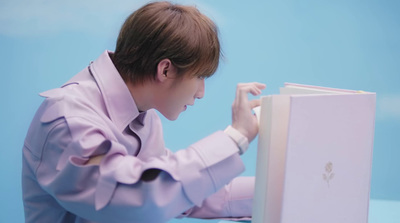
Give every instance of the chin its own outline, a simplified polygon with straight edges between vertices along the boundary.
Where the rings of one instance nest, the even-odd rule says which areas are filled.
[[[171,121],[175,121],[179,116],[181,114],[163,114],[164,117]]]
[[[175,121],[178,117],[178,116],[174,117],[169,118],[171,117],[166,117],[167,119],[171,121]]]
[[[166,109],[162,109],[156,108],[156,110],[160,113],[167,119],[171,121],[175,121],[179,116],[181,112],[175,111],[176,112]]]

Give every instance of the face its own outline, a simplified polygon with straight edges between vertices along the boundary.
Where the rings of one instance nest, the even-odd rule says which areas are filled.
[[[189,105],[194,105],[195,99],[200,99],[204,96],[205,86],[205,82],[204,78],[200,77],[185,77],[182,79],[168,79],[169,83],[164,92],[164,93],[158,103],[157,110],[164,115],[167,119],[172,120],[176,120],[181,112],[185,111]]]

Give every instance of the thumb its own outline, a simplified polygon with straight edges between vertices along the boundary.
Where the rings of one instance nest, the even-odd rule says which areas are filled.
[[[256,108],[254,107],[260,106],[261,102],[260,99],[256,99],[249,101],[249,102],[251,109]]]

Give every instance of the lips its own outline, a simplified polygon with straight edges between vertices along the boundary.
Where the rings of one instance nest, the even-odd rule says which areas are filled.
[[[195,104],[193,103],[189,104],[188,104],[184,106],[184,112],[187,108],[187,106],[193,106]]]

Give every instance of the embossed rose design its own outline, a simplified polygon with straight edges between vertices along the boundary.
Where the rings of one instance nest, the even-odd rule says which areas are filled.
[[[325,166],[325,174],[324,172],[323,177],[324,181],[326,181],[328,185],[329,188],[330,186],[330,180],[332,180],[333,179],[335,174],[331,171],[333,171],[333,166],[332,162],[328,162]]]

